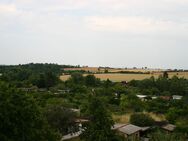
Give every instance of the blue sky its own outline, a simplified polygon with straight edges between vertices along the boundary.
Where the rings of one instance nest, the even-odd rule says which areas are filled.
[[[0,64],[20,64],[34,62],[49,62],[63,64],[98,66],[125,67],[137,67],[164,68],[179,68],[188,69],[187,57],[188,49],[188,0],[0,0]]]

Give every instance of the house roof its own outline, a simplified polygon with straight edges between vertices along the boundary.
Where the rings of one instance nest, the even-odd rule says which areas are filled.
[[[119,131],[128,135],[130,135],[142,130],[143,129],[139,127],[131,124],[127,124],[129,125],[126,125],[122,127],[121,127],[118,129]]]
[[[177,127],[176,126],[172,124],[168,124],[162,127],[162,128],[169,131],[175,131],[173,130]]]
[[[141,132],[142,130],[143,132],[149,130],[151,128],[149,127],[139,127],[141,128]]]
[[[116,130],[127,125],[128,124],[125,124],[117,123],[113,125],[112,130]]]
[[[138,98],[146,98],[148,96],[144,95],[137,95]]]
[[[166,100],[170,100],[171,98],[171,96],[160,96],[161,99]]]
[[[177,95],[173,95],[173,99],[182,99],[183,96]]]
[[[157,99],[157,96],[152,96],[152,99]]]
[[[82,123],[89,122],[89,120],[87,119],[76,119],[75,122],[78,123]]]

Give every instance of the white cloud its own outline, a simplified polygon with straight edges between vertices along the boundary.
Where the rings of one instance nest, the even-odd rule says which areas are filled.
[[[163,0],[170,3],[183,4],[188,4],[188,0]]]
[[[41,11],[50,12],[54,12],[62,10],[75,10],[82,9],[86,7],[87,7],[87,6],[89,2],[88,0],[39,0],[41,1],[37,0],[16,0],[15,4],[21,7],[24,7],[25,9]]]
[[[0,0],[0,44],[1,52],[0,59],[2,62],[10,62],[8,58],[11,58],[12,62],[16,63],[17,56],[24,56],[27,58],[41,62],[41,58],[44,58],[44,61],[53,59],[62,63],[61,60],[64,59],[74,64],[76,59],[71,56],[77,56],[76,61],[81,64],[84,62],[89,65],[93,62],[93,64],[98,65],[103,61],[103,65],[110,64],[114,61],[114,65],[120,64],[125,65],[126,61],[135,56],[139,58],[135,61],[130,59],[129,63],[136,66],[137,61],[140,60],[140,64],[147,61],[152,65],[157,65],[157,63],[162,62],[166,59],[166,53],[170,53],[168,57],[170,61],[174,58],[181,60],[187,60],[186,55],[188,31],[188,0]],[[159,56],[153,58],[160,58],[161,60],[155,64],[151,61],[151,57],[146,54],[156,50],[158,51]],[[169,51],[171,47],[175,48],[173,52],[176,54],[181,50],[181,56],[175,57]],[[11,55],[7,56],[9,50],[13,51]],[[22,55],[15,55],[15,51],[21,53]],[[162,49],[168,47],[167,51],[161,51]],[[101,53],[97,53],[99,49]],[[143,52],[138,56],[139,52]],[[184,66],[188,66],[185,62]],[[96,60],[95,55],[98,55]],[[24,58],[19,61],[24,61]],[[94,57],[88,57],[90,55]]]
[[[12,4],[0,4],[0,14],[5,14],[16,13],[17,11],[16,6]]]
[[[125,32],[132,32],[136,33],[143,32],[150,32],[157,31],[155,32],[165,31],[169,31],[176,28],[184,28],[184,26],[173,22],[172,21],[158,20],[150,18],[140,17],[109,17],[99,16],[96,16],[92,17],[88,17],[85,19],[86,23],[90,29],[100,31],[106,31]]]

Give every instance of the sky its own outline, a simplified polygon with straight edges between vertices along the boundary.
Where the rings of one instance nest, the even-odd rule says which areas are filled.
[[[188,0],[0,0],[0,64],[22,64],[34,62],[35,63],[52,63],[78,65],[97,66],[122,67],[138,67],[182,69],[188,69]]]

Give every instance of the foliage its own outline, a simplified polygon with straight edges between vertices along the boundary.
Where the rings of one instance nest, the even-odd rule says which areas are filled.
[[[169,108],[169,105],[167,101],[159,98],[155,99],[152,100],[147,102],[146,106],[146,110],[149,112],[153,112],[159,114],[163,114],[167,112]]]
[[[154,119],[152,119],[149,115],[143,114],[132,114],[130,120],[131,123],[138,126],[143,127],[150,126],[154,125]]]
[[[139,88],[142,92],[145,89],[150,90],[154,88],[157,90],[157,93],[154,93],[158,95],[163,95],[163,93],[161,92],[168,91],[169,93],[169,95],[186,95],[188,86],[188,82],[187,80],[183,78],[179,78],[176,76],[172,77],[171,79],[166,77],[167,76],[163,77],[161,75],[158,79],[154,79],[154,77],[152,77],[148,79],[141,80],[135,81],[137,80],[133,80],[128,84],[131,86],[133,86]]]
[[[82,74],[83,73],[76,72],[74,73],[72,73],[71,76],[70,81],[71,81],[76,84],[83,84],[84,82],[84,78]]]
[[[135,95],[131,94],[127,94],[129,95],[122,95],[121,98],[120,105],[122,110],[125,111],[132,110],[136,112],[139,112],[143,110],[143,104],[139,98]]]
[[[166,71],[163,72],[163,77],[166,78],[168,78],[168,72]]]
[[[111,129],[112,125],[113,125],[113,121],[110,115],[105,108],[101,101],[96,97],[91,97],[89,103],[88,112],[89,110],[90,118],[90,122],[85,126],[83,134],[81,136],[82,139],[86,141],[110,141],[114,140],[115,135]]]
[[[47,107],[46,106],[45,114],[47,118],[48,122],[53,128],[58,130],[61,134],[64,134],[73,133],[77,131],[77,127],[75,123],[76,117],[76,113],[69,109],[65,108],[60,105],[51,105]]]
[[[184,110],[176,108],[170,108],[167,113],[166,116],[167,120],[172,123],[176,123],[174,122],[181,116],[185,116],[186,112],[185,114]]]
[[[39,141],[57,141],[60,137],[54,130],[49,127],[46,121],[41,112],[40,108],[36,105],[35,100],[31,97],[25,94],[23,94],[16,90],[8,87],[8,85],[5,85],[1,84],[0,89],[0,122],[1,120],[0,129],[0,140],[3,141],[32,141],[36,140]]]
[[[158,132],[152,134],[151,137],[151,141],[185,141],[185,137],[184,139],[183,137],[181,134],[177,134],[173,133],[169,134],[163,133],[158,131]]]
[[[87,75],[85,78],[85,84],[88,86],[93,86],[94,87],[98,85],[99,83],[100,85],[100,80],[98,79],[93,75]]]
[[[18,85],[16,86],[19,87],[30,87],[31,85],[35,85],[39,87],[40,88],[48,88],[53,86],[57,84],[59,79],[60,78],[58,78],[61,73],[61,66],[54,64],[32,64],[33,63],[29,64],[16,66],[0,66],[0,71],[2,74],[1,79],[4,81]]]
[[[47,73],[42,73],[38,75],[32,76],[30,79],[33,85],[35,85],[39,88],[49,88],[56,85],[57,83],[58,85],[58,77],[51,72],[45,72]]]

